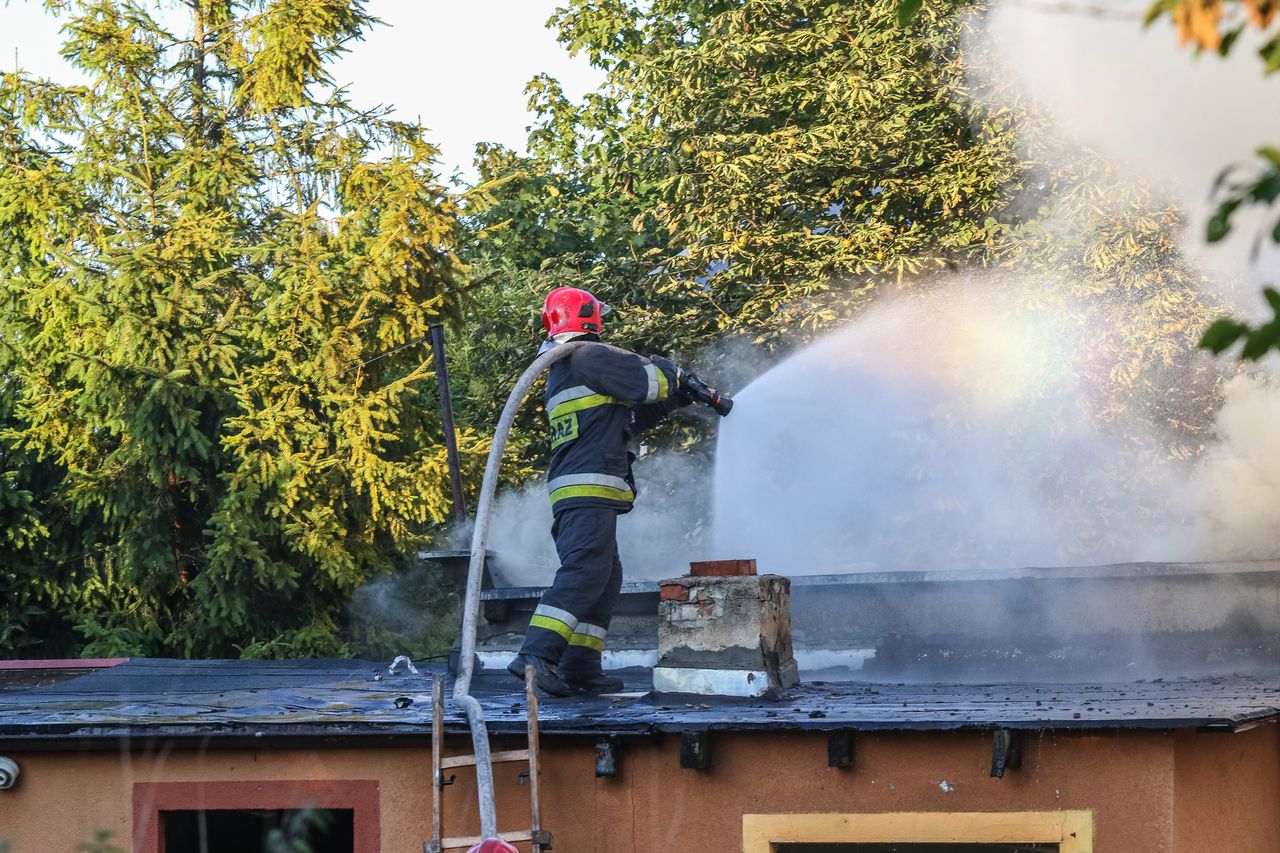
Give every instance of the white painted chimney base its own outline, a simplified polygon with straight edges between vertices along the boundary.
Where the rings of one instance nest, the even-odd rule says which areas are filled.
[[[659,693],[675,693],[745,697],[760,697],[769,690],[769,678],[766,670],[715,669],[684,667],[666,667],[658,666],[653,671],[654,690]]]

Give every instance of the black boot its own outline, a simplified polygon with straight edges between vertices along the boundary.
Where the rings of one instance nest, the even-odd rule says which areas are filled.
[[[559,697],[570,695],[574,690],[566,685],[557,672],[555,665],[549,660],[534,655],[522,653],[517,655],[507,667],[508,671],[523,683],[525,678],[525,668],[529,666],[533,667],[536,686],[549,695]]]
[[[561,677],[565,685],[570,689],[575,691],[596,694],[621,692],[625,686],[623,680],[605,675],[602,669],[592,673],[570,671],[565,673]]]

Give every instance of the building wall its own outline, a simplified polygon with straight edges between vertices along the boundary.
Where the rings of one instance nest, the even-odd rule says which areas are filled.
[[[624,746],[616,778],[596,779],[592,743],[544,739],[543,814],[560,853],[683,851],[732,853],[741,849],[743,813],[942,812],[1092,810],[1096,853],[1247,853],[1280,850],[1280,740],[1273,725],[1238,734],[1112,732],[1029,735],[1022,766],[1000,779],[990,778],[991,735],[977,732],[856,734],[854,767],[845,770],[826,767],[826,735],[767,733],[713,735],[710,771],[680,769],[678,736]],[[98,829],[108,829],[126,850],[133,835],[133,783],[152,782],[372,779],[379,782],[381,849],[387,853],[416,853],[430,833],[430,754],[426,747],[294,750],[189,750],[160,747],[120,752],[66,753],[0,751],[22,764],[19,785],[0,794],[0,839],[11,842],[11,853],[72,853]],[[446,835],[475,832],[474,787],[468,770],[461,770],[457,784],[446,788]],[[517,765],[498,766],[500,825],[517,829],[528,821],[527,788],[516,786]],[[467,750],[464,740],[449,741],[450,754]]]
[[[1273,724],[1236,734],[1199,734],[1188,731],[1178,733],[1175,739],[1176,770],[1175,779],[1175,836],[1177,853],[1274,853],[1280,849],[1280,730]]]
[[[740,834],[740,815],[747,813],[823,812],[1007,811],[1094,810],[1095,852],[1108,853],[1167,853],[1172,835],[1173,737],[1162,734],[1045,735],[1028,737],[1021,769],[1007,771],[1003,779],[990,778],[991,735],[976,732],[865,734],[857,735],[855,764],[848,771],[826,767],[826,737],[798,734],[767,737],[740,735],[713,739],[713,768],[708,772],[670,771],[678,762],[678,743],[627,755],[625,770],[634,781],[630,814],[635,816],[631,830],[613,837],[615,849],[735,851]],[[627,821],[625,808],[618,823]]]

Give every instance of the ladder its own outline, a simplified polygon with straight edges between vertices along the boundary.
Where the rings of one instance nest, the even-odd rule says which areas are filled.
[[[432,734],[432,769],[433,787],[432,838],[424,846],[424,853],[442,853],[446,850],[472,847],[484,841],[483,835],[442,837],[442,800],[445,786],[452,784],[454,776],[444,779],[444,770],[460,767],[475,767],[478,756],[471,754],[443,757],[444,710],[444,678],[435,677],[432,688],[433,721]],[[531,810],[531,829],[499,833],[499,837],[506,842],[531,842],[533,853],[552,849],[552,834],[541,827],[539,801],[539,748],[538,707],[533,670],[526,667],[524,691],[526,702],[527,730],[527,749],[491,752],[490,759],[493,763],[508,762],[527,762]]]

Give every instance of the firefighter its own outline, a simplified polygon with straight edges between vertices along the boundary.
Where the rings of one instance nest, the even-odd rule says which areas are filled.
[[[523,680],[525,666],[533,666],[539,688],[560,697],[576,692],[600,693],[621,690],[623,681],[604,675],[601,660],[608,628],[623,582],[616,537],[617,516],[631,510],[636,493],[628,441],[675,409],[693,401],[680,387],[681,372],[670,360],[657,356],[646,358],[623,349],[599,343],[606,306],[585,290],[563,286],[547,295],[541,317],[548,336],[544,349],[575,340],[594,342],[551,365],[547,379],[546,409],[550,423],[551,449],[548,482],[554,520],[551,532],[562,564],[532,617],[521,650],[507,669]]]

